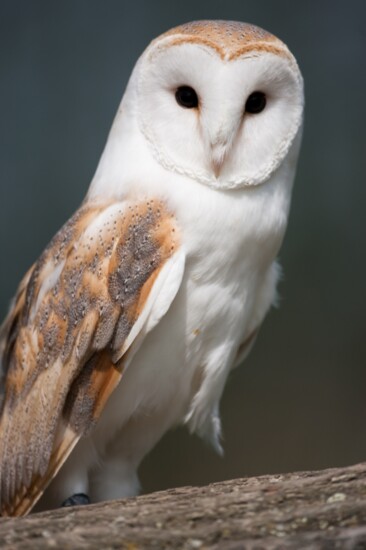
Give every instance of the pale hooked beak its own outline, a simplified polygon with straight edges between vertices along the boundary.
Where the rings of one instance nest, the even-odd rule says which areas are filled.
[[[214,174],[217,179],[219,177],[223,166],[233,146],[239,127],[240,119],[235,112],[231,116],[227,115],[223,121],[215,127],[211,129],[207,136],[208,152],[210,159],[210,163]]]
[[[222,142],[217,142],[211,145],[211,163],[214,174],[217,179],[220,174],[222,166],[223,166],[229,147],[227,143],[220,141]]]

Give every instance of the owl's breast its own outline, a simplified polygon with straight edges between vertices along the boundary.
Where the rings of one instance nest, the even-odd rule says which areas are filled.
[[[186,258],[185,271],[180,288],[168,311],[153,330],[147,334],[128,367],[119,386],[112,396],[101,419],[99,432],[106,433],[104,425],[116,431],[134,418],[149,418],[150,430],[155,430],[153,439],[157,440],[170,426],[186,421],[192,430],[208,438],[219,448],[219,433],[218,404],[229,372],[235,362],[239,347],[260,324],[274,298],[277,275],[274,262],[283,234],[282,220],[286,219],[285,206],[277,197],[273,206],[270,196],[265,193],[218,193],[200,186],[193,187],[184,189],[174,189],[169,199],[169,192],[160,194],[161,201],[167,197],[167,208],[175,216]]]

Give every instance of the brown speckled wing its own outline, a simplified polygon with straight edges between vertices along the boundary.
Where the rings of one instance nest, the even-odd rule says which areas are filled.
[[[174,218],[160,201],[147,201],[84,205],[63,227],[21,283],[15,302],[0,331],[1,396],[0,437],[0,515],[22,515],[30,510],[67,457],[80,437],[93,427],[111,393],[121,378],[127,350],[135,337],[136,328],[145,314],[155,282],[179,249]]]

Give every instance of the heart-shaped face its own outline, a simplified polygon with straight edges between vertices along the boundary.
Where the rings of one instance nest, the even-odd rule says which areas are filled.
[[[135,79],[136,85],[137,114],[141,130],[148,141],[156,158],[165,168],[188,176],[208,185],[223,189],[257,185],[265,182],[282,163],[301,128],[303,108],[303,81],[295,60],[285,45],[272,35],[250,25],[226,22],[198,22],[176,28],[154,41],[143,55],[136,69]]]

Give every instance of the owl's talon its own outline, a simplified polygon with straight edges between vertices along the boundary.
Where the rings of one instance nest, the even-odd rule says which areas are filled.
[[[61,506],[64,507],[77,506],[82,505],[86,505],[90,504],[90,499],[87,494],[81,493],[77,493],[64,500]]]

